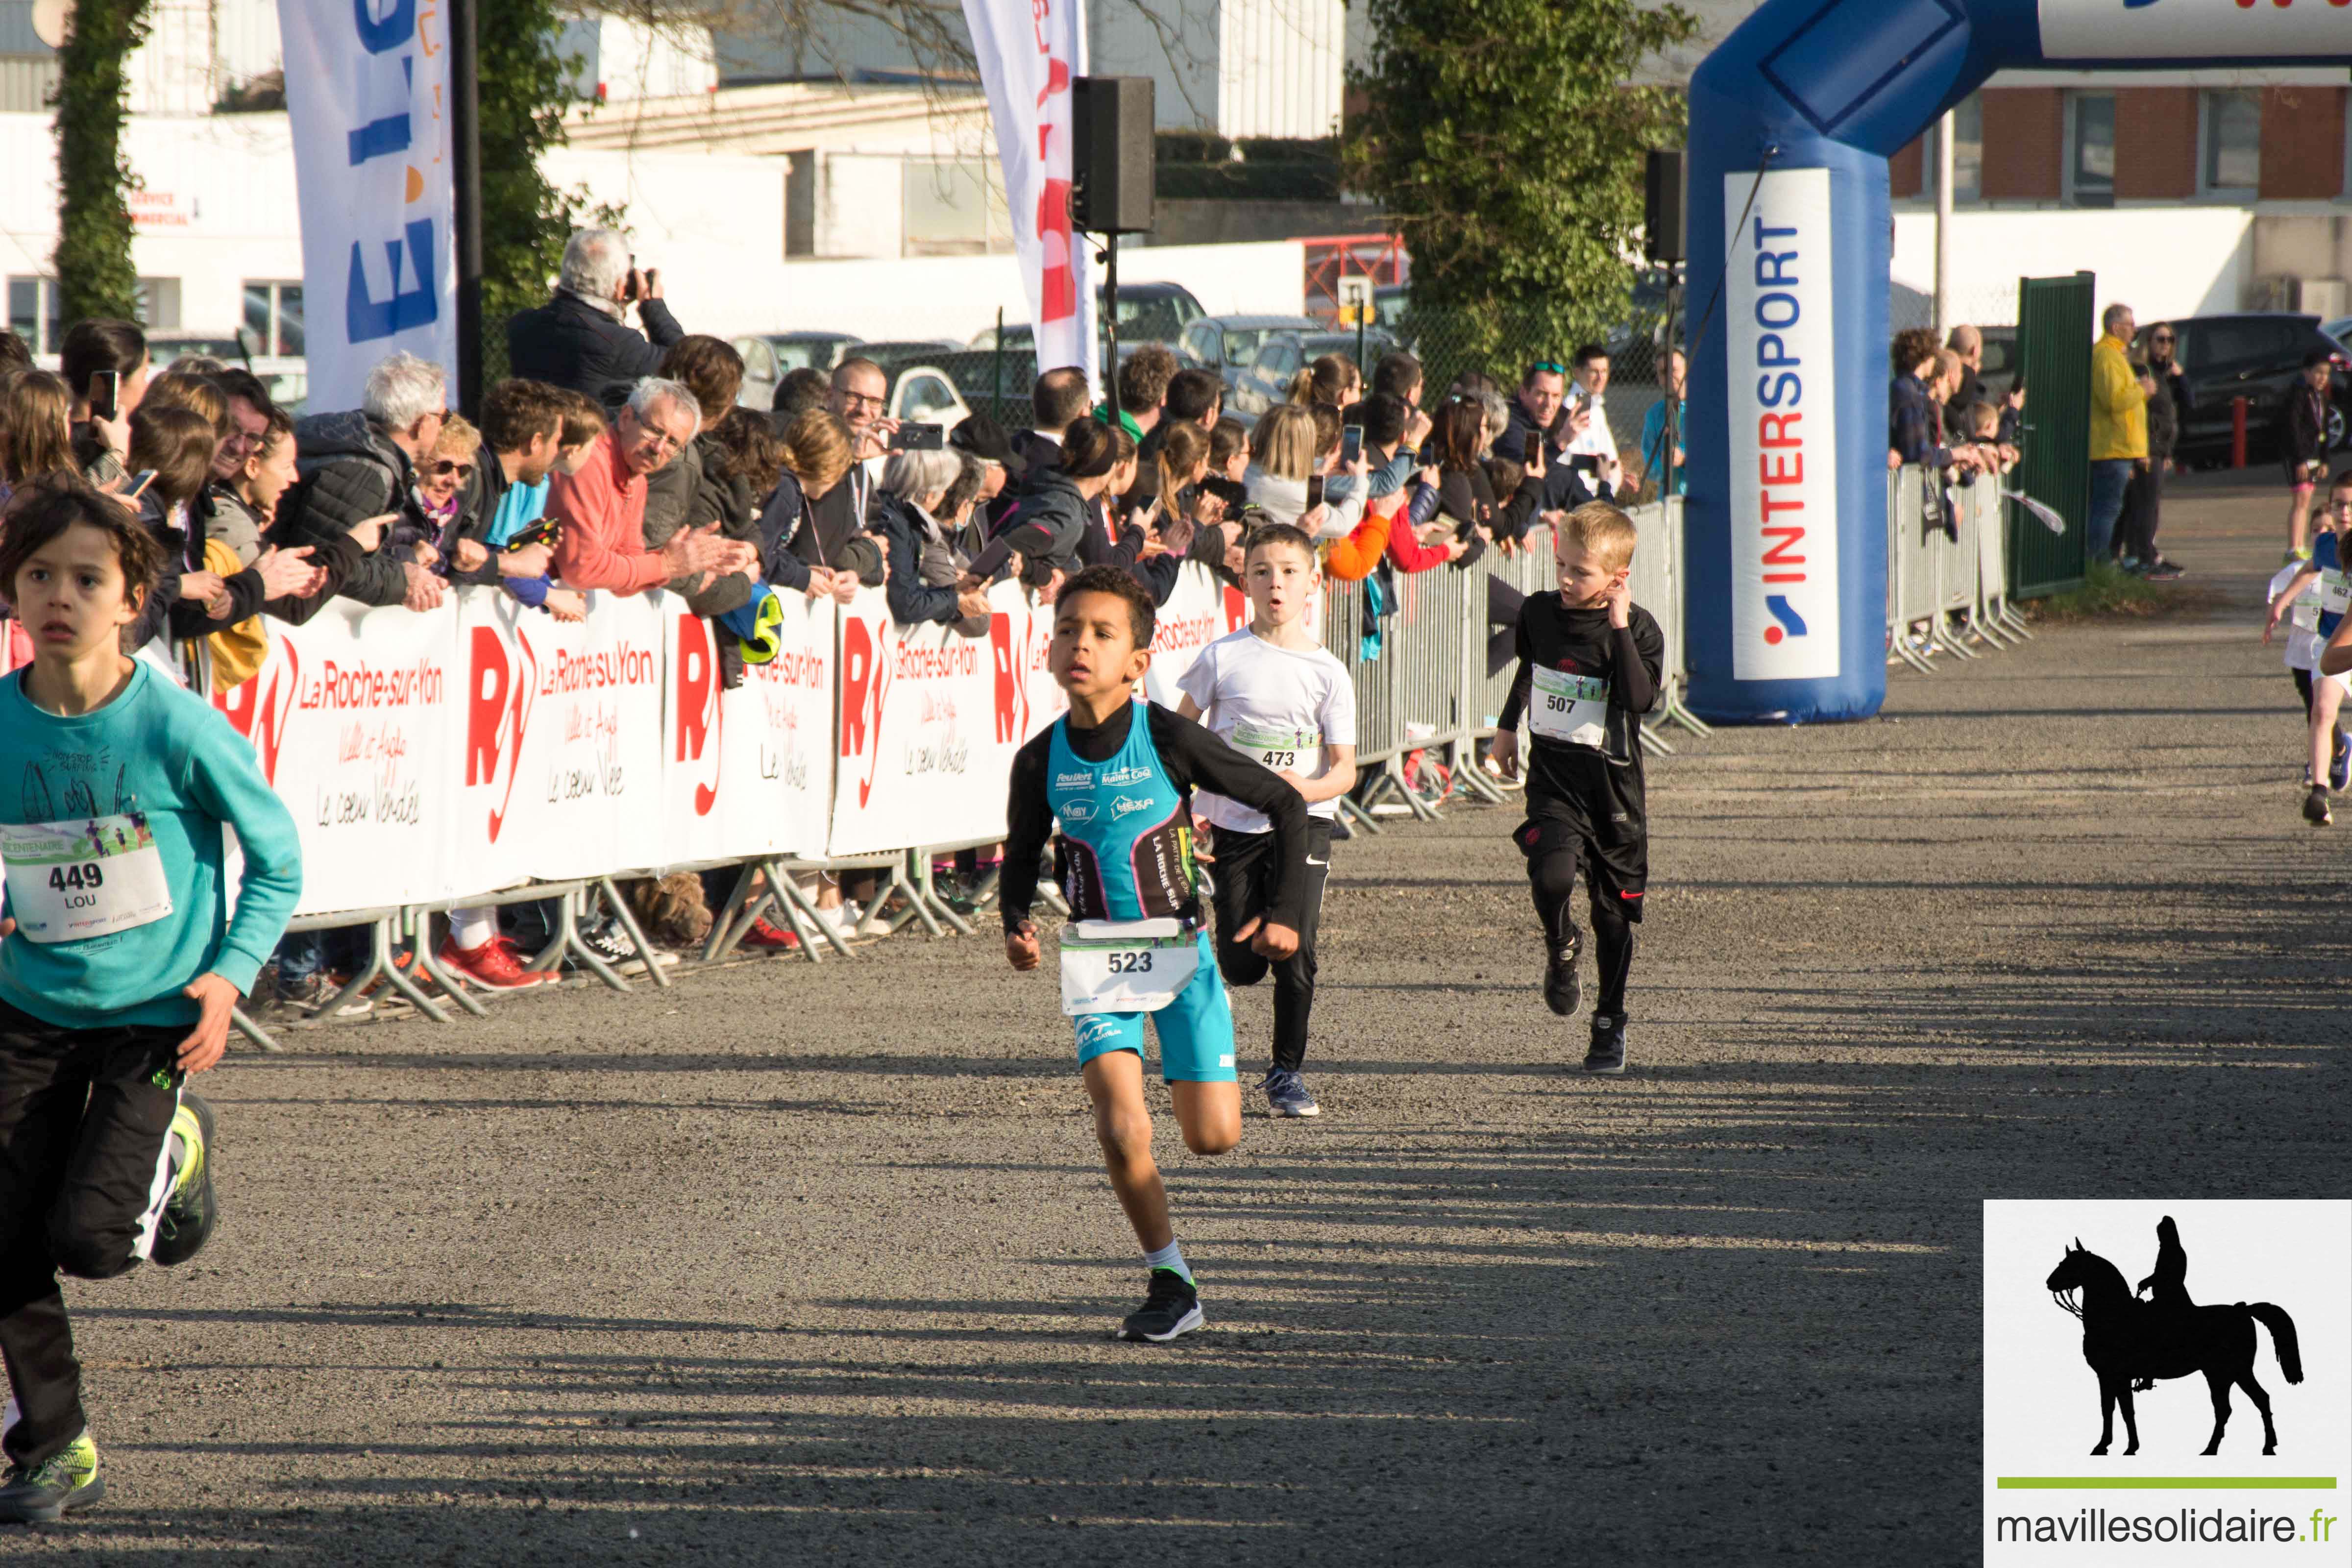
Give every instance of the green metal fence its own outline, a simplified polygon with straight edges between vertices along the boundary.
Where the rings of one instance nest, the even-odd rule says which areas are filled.
[[[2018,323],[2020,382],[2026,389],[2022,459],[2016,472],[2019,489],[2051,507],[2066,521],[2065,532],[2053,533],[2025,515],[2022,508],[2011,508],[2010,525],[2011,593],[2017,600],[2040,597],[2073,587],[2084,580],[2089,488],[2088,439],[2091,349],[2094,340],[2095,276],[2084,271],[2069,277],[2020,279]]]

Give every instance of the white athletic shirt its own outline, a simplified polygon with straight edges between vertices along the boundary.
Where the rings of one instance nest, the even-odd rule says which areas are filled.
[[[2281,618],[2286,634],[2284,661],[2287,668],[2310,671],[2316,668],[2316,655],[2322,642],[2315,630],[2315,616],[2320,603],[2321,584],[2315,578]],[[2264,603],[2273,602],[2305,565],[2298,562],[2283,566],[2272,578]],[[2307,606],[2310,613],[2299,616],[2295,612]],[[2303,620],[2311,620],[2311,627],[2297,623]]]
[[[1322,777],[1329,769],[1329,747],[1356,744],[1355,698],[1345,667],[1320,645],[1299,650],[1279,648],[1244,627],[1207,645],[1178,680],[1179,689],[1202,710],[1201,722],[1227,743],[1282,771],[1310,778]],[[1222,796],[1202,791],[1196,797],[1195,815],[1218,826],[1247,834],[1271,831],[1265,815]],[[1337,815],[1336,800],[1310,803],[1309,814],[1329,819]]]

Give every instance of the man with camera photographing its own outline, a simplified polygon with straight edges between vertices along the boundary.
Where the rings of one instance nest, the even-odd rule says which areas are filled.
[[[659,269],[638,269],[623,236],[607,228],[576,230],[566,244],[556,293],[548,304],[513,316],[508,326],[509,361],[513,375],[583,393],[612,410],[625,401],[638,379],[657,374],[667,350],[687,335],[663,302]],[[635,306],[643,331],[625,324],[630,306]]]

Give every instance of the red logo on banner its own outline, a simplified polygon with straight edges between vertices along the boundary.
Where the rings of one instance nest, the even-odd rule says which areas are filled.
[[[535,694],[537,658],[519,627],[516,635],[526,668],[520,680],[503,639],[495,628],[479,626],[473,630],[468,668],[465,783],[468,786],[495,785],[502,770],[505,775],[505,791],[498,806],[488,814],[488,832],[492,843],[498,840],[511,803],[522,742]]]
[[[870,795],[878,758],[878,725],[892,671],[888,660],[879,657],[870,622],[859,617],[849,617],[843,622],[841,752],[842,758],[865,758],[866,765],[859,785],[859,805],[864,806]]]
[[[1250,614],[1249,601],[1241,590],[1227,585],[1223,591],[1223,601],[1227,634],[1239,630],[1247,621]]]
[[[690,612],[681,612],[678,618],[678,653],[675,712],[677,726],[676,762],[701,761],[708,742],[723,736],[723,709],[715,650],[705,621]],[[711,784],[696,784],[695,809],[698,816],[709,816],[716,802],[719,781],[719,753],[714,747]]]
[[[996,612],[991,616],[990,637],[994,675],[995,741],[1001,744],[1017,742],[1025,736],[1028,718],[1025,647],[1016,648],[1013,642],[1011,615]]]
[[[282,663],[272,662],[264,671],[226,692],[216,692],[212,700],[238,733],[255,746],[268,780],[274,784],[276,769],[284,737],[285,721],[299,685],[299,653],[290,638],[277,639],[284,656]]]

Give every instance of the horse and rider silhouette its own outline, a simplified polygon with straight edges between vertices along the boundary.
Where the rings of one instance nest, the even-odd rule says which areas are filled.
[[[2155,1381],[2202,1373],[2209,1386],[2215,1421],[2203,1456],[2217,1454],[2231,1412],[2229,1390],[2233,1383],[2243,1389],[2263,1417],[2265,1455],[2275,1455],[2277,1439],[2268,1394],[2253,1375],[2257,1321],[2269,1328],[2281,1368],[2289,1384],[2302,1382],[2303,1373],[2295,1328],[2287,1311],[2269,1302],[2198,1307],[2185,1289],[2188,1260],[2175,1221],[2168,1215],[2157,1226],[2158,1245],[2155,1268],[2137,1289],[2151,1295],[2144,1303],[2111,1263],[2083,1247],[2079,1237],[2044,1282],[2059,1305],[2084,1323],[2083,1353],[2098,1379],[2103,1422],[2095,1457],[2109,1453],[2116,1407],[2121,1406],[2127,1435],[2126,1457],[2139,1452],[2133,1394],[2153,1388]]]

